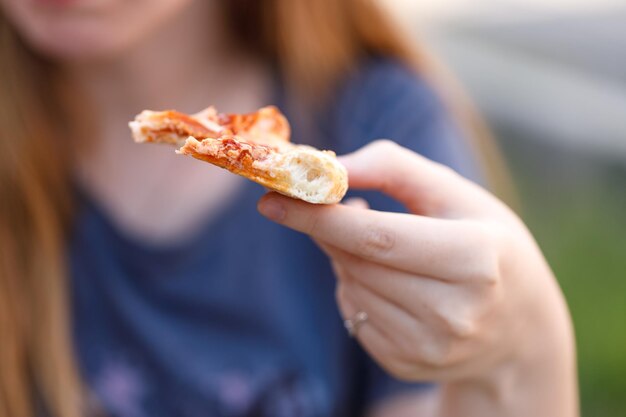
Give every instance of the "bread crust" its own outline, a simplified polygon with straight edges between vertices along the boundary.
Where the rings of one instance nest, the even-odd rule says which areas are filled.
[[[190,156],[215,165],[247,178],[282,194],[316,204],[331,204],[339,202],[347,191],[347,173],[332,151],[321,151],[309,146],[291,144],[289,140],[290,128],[286,119],[275,106],[269,106],[248,114],[219,114],[212,106],[194,115],[188,115],[172,110],[159,112],[143,111],[129,124],[136,142],[168,143],[178,147],[177,153]]]

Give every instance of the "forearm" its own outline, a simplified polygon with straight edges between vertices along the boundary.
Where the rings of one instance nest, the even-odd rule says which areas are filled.
[[[485,375],[479,377],[442,384],[439,394],[436,417],[507,417],[528,416],[575,417],[579,415],[578,407],[577,382],[573,334],[567,310],[561,296],[557,295],[558,300],[552,305],[549,317],[538,330],[524,335],[523,341],[515,357],[508,359]]]

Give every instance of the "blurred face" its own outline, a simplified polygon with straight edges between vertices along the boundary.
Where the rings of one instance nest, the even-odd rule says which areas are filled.
[[[33,47],[45,55],[60,59],[79,60],[110,57],[122,52],[147,36],[194,1],[209,1],[207,0],[0,0],[2,11],[17,30]]]

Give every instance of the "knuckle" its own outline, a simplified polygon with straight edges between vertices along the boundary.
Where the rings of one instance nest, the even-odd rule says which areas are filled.
[[[372,152],[376,154],[379,158],[379,160],[392,160],[408,152],[406,148],[403,147],[394,141],[389,139],[378,139],[370,144]]]
[[[448,321],[448,327],[451,333],[455,336],[459,338],[468,338],[472,336],[476,333],[477,326],[474,320],[467,318],[458,318]]]
[[[378,139],[371,143],[372,148],[381,153],[385,154],[397,151],[400,147],[397,143],[389,139]]]
[[[492,287],[499,283],[501,276],[500,268],[499,243],[501,239],[499,231],[495,228],[482,225],[475,231],[476,241],[474,246],[473,263],[474,267],[471,270],[470,275],[471,281]]]
[[[497,260],[495,256],[485,256],[488,258],[483,261],[483,263],[477,272],[476,281],[488,287],[493,287],[497,285],[500,281],[500,273]]]
[[[469,338],[475,334],[478,328],[478,324],[476,319],[477,315],[471,305],[465,304],[462,306],[447,306],[439,308],[436,312],[437,317],[443,325],[446,333],[456,338],[463,339]]]
[[[357,250],[360,255],[366,258],[373,258],[382,256],[390,252],[395,247],[396,241],[396,236],[394,232],[388,229],[377,226],[370,226],[365,229],[361,238],[357,240]]]

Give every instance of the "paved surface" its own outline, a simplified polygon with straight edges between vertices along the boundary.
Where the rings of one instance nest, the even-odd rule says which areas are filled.
[[[554,18],[541,18],[519,22],[480,21],[470,20],[438,28],[427,33],[431,43],[467,87],[477,103],[493,123],[501,124],[531,138],[550,142],[617,161],[626,164],[626,6],[611,13],[580,17]]]
[[[591,73],[599,77],[610,78],[626,84],[626,0],[624,8],[596,15],[561,17],[540,17],[535,21],[514,23],[506,25],[486,22],[482,25],[471,24],[459,24],[457,30],[462,33],[513,48],[572,66]]]

